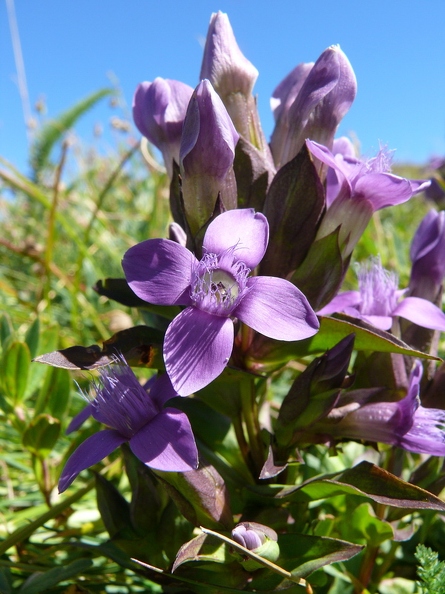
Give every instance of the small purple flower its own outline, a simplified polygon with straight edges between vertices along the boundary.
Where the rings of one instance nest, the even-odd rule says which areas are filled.
[[[90,414],[98,421],[109,427],[87,438],[76,450],[68,460],[62,472],[59,482],[59,492],[65,491],[81,471],[99,462],[126,441],[135,455],[148,466],[158,470],[180,472],[196,469],[198,464],[198,453],[190,424],[186,414],[172,407],[164,407],[165,403],[172,398],[177,396],[166,373],[152,382],[148,392],[142,387],[129,366],[123,359],[102,370],[100,380],[95,387],[96,397],[76,418],[69,428],[70,432],[78,427]]]
[[[438,456],[445,456],[445,411],[431,408],[425,408],[420,404],[419,393],[419,388],[423,370],[420,361],[416,360],[410,376],[409,384],[406,396],[401,400],[394,402],[375,402],[363,405],[346,415],[343,419],[332,426],[335,435],[348,438],[366,440],[396,445],[414,453],[423,453]],[[334,408],[333,415],[337,415]]]
[[[399,290],[397,276],[383,269],[379,259],[371,259],[370,264],[361,266],[358,273],[359,291],[349,291],[338,294],[330,303],[318,311],[318,315],[327,315],[340,312],[353,317],[361,319],[383,330],[390,330],[394,317],[402,317],[422,327],[436,330],[445,331],[445,314],[430,301],[417,297],[406,297],[402,299],[407,290]]]
[[[173,161],[179,164],[179,150],[184,119],[189,101],[193,91],[191,87],[179,81],[166,79],[158,77],[152,82],[143,82],[137,86],[133,100],[133,117],[136,125],[140,132],[144,136],[162,152],[166,168],[171,178]]]
[[[355,97],[357,88],[356,77],[349,61],[339,46],[331,46],[324,51],[315,63],[299,64],[275,89],[271,103],[276,123],[271,139],[271,149],[277,169],[295,157],[303,145],[306,138],[311,138],[330,147],[339,124],[349,109]]]
[[[432,209],[423,219],[414,236],[411,246],[410,255],[412,263],[411,275],[409,284],[410,294],[416,296],[424,298],[434,302],[437,297],[442,285],[443,279],[445,275],[445,211],[438,212]]]
[[[264,256],[268,241],[268,223],[265,216],[251,209],[230,210],[215,218],[208,227],[203,242],[203,257],[199,262],[193,254],[181,245],[165,239],[147,240],[129,249],[124,256],[123,267],[129,285],[138,296],[149,303],[168,305],[182,305],[187,307],[170,324],[165,335],[164,356],[167,371],[175,389],[181,395],[189,394],[206,386],[223,371],[231,356],[234,338],[234,320],[238,319],[258,332],[274,339],[288,341],[300,340],[314,335],[320,326],[317,318],[304,295],[291,283],[281,278],[248,276]]]
[[[339,236],[339,244],[345,257],[351,253],[366,227],[374,212],[383,208],[403,203],[410,199],[412,195],[424,190],[425,183],[420,181],[411,181],[389,173],[391,161],[391,153],[382,148],[375,157],[367,160],[362,160],[349,156],[344,156],[340,153],[334,155],[328,148],[310,140],[306,140],[307,147],[316,158],[334,170],[338,179],[336,183],[331,181],[327,188],[327,211],[322,222],[316,238],[320,239],[328,235],[340,227]]]

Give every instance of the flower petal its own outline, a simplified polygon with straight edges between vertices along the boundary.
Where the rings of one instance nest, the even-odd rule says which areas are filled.
[[[345,308],[358,305],[361,301],[361,296],[359,291],[348,291],[339,294],[334,297],[328,304],[318,311],[317,310],[317,315],[325,316],[329,315],[333,313],[343,312]]]
[[[125,253],[122,263],[126,278],[131,288],[138,297],[150,303],[162,305],[188,305],[190,301],[189,292],[193,267],[197,261],[192,253],[180,244],[167,239],[151,239],[135,245]]]
[[[167,401],[178,396],[177,392],[174,389],[168,374],[163,374],[155,378],[156,381],[152,384],[149,390],[149,395],[151,400],[154,401],[161,409]]]
[[[135,435],[129,442],[130,447],[135,455],[148,466],[159,470],[179,472],[196,469],[198,465],[198,452],[190,423],[185,413],[171,408],[166,408],[139,431]]]
[[[257,266],[263,257],[267,247],[269,231],[268,221],[264,215],[256,212],[252,209],[239,209],[225,212],[214,219],[207,228],[203,242],[203,248],[209,253],[220,254],[225,251],[236,246],[235,259],[243,262],[251,269]]]
[[[88,404],[72,419],[67,428],[65,432],[67,435],[76,430],[92,415],[94,408],[92,404]]]
[[[261,276],[248,279],[248,290],[233,313],[243,322],[260,333],[273,339],[289,341],[300,340],[314,335],[319,330],[319,323],[317,317],[302,292],[291,283],[283,279],[273,277]]]
[[[213,315],[191,307],[181,312],[170,324],[165,335],[164,346],[164,358],[167,372],[175,389],[179,395],[188,395],[206,386],[221,373],[227,364],[232,353],[234,334],[233,323],[231,319]]]
[[[112,452],[123,443],[128,440],[116,430],[106,429],[92,435],[83,442],[75,451],[68,460],[63,470],[59,480],[59,494],[68,488],[80,472],[98,463]]]
[[[445,331],[445,315],[439,308],[429,301],[416,297],[407,297],[400,302],[392,313],[393,316],[400,316],[422,327],[436,330]]]
[[[374,211],[390,206],[396,205],[407,201],[413,194],[410,182],[406,179],[391,174],[383,173],[369,173],[360,177],[357,181],[354,188],[354,199],[358,199],[362,197],[367,200],[372,204]]]

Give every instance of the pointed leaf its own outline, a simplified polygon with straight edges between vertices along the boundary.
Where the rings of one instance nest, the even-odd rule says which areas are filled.
[[[61,429],[61,425],[59,420],[47,414],[42,414],[34,418],[30,423],[23,434],[22,439],[23,446],[34,454],[43,458],[49,454],[55,445],[59,437]]]
[[[95,369],[112,363],[116,354],[122,354],[130,366],[141,366],[158,369],[163,369],[164,365],[162,355],[163,332],[144,326],[136,326],[117,333],[103,343],[102,350],[97,344],[89,347],[75,346],[42,355],[34,359],[34,361],[66,369]]]
[[[2,381],[4,390],[7,398],[10,398],[15,405],[21,401],[25,393],[27,385],[29,369],[31,361],[29,349],[27,344],[18,341],[14,341],[9,344],[2,357],[2,372],[3,376]]]
[[[264,212],[269,222],[270,239],[268,248],[260,266],[260,275],[286,277],[303,262],[315,238],[318,222],[324,208],[324,191],[305,144],[298,155],[277,172],[269,189],[264,208]],[[299,287],[307,295],[303,288]],[[321,279],[317,277],[318,283]]]

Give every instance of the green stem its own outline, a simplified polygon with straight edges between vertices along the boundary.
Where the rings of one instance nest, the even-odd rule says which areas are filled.
[[[264,452],[262,444],[258,419],[258,414],[255,397],[254,385],[252,380],[247,380],[242,382],[240,387],[241,391],[242,413],[247,432],[249,442],[251,458],[252,458],[254,475],[257,479],[264,463]]]

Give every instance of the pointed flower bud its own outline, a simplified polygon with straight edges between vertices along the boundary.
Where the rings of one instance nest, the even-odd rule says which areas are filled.
[[[202,80],[193,93],[186,114],[180,148],[180,168],[183,182],[182,189],[187,220],[193,235],[211,218],[219,192],[226,209],[236,208],[236,189],[233,182],[233,163],[236,144],[239,138],[228,113],[221,100],[208,80]]]
[[[179,81],[166,79],[158,77],[152,82],[143,82],[137,86],[133,100],[133,117],[136,125],[140,132],[144,136],[161,151],[169,176],[172,177],[172,161],[179,163],[179,150],[183,124],[188,104],[193,91],[191,87]]]
[[[355,74],[347,58],[338,45],[327,48],[313,65],[303,64],[294,69],[274,91],[275,106],[274,113],[276,123],[271,140],[271,148],[275,164],[279,168],[296,156],[303,145],[306,138],[310,138],[331,148],[338,125],[349,109],[356,95],[357,86]]]
[[[411,275],[409,285],[411,295],[424,298],[434,302],[442,286],[443,279],[445,275],[445,211],[438,212],[432,209],[424,218],[421,223],[414,236],[411,246],[410,255],[412,263]]]
[[[242,53],[237,43],[227,14],[220,12],[212,14],[207,35],[200,75],[201,79],[208,79],[221,98],[238,132],[265,156],[267,162],[272,162],[268,145],[262,131],[257,109],[256,101],[252,94],[253,88],[258,76],[258,71],[255,67]]]

